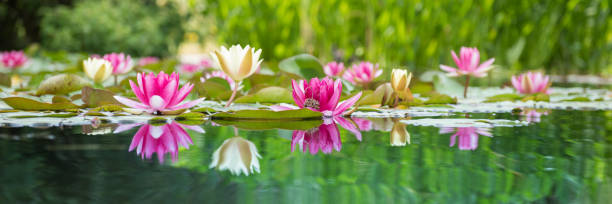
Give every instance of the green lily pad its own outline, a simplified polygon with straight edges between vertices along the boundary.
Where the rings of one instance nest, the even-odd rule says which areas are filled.
[[[323,70],[322,68],[323,66],[317,58],[311,55],[307,54],[302,54],[293,56],[283,60],[278,65],[280,70],[291,73],[296,74],[305,78],[311,78],[324,76]]]
[[[52,101],[52,103],[70,103],[71,101],[71,100],[67,98],[62,96],[56,95],[57,96],[53,96]]]
[[[59,75],[53,76],[41,82],[36,93],[36,95],[52,94],[57,95],[66,95],[71,92],[79,90],[89,82],[79,76],[72,74],[61,74]]]
[[[544,94],[540,93],[539,94],[529,95],[520,100],[525,101],[531,101],[529,100],[536,101],[543,101],[547,102],[550,101],[550,98],[548,94]]]
[[[512,93],[508,93],[506,94],[501,94],[492,96],[487,98],[484,102],[493,102],[510,101],[515,101],[519,100],[523,98],[523,96],[516,94]]]
[[[38,115],[27,115],[15,116],[11,116],[11,118],[39,118],[43,117],[60,118],[66,118],[73,117],[79,115],[76,113],[58,113],[56,114]]]
[[[14,109],[21,110],[31,111],[52,110],[56,110],[71,109],[78,108],[78,106],[74,104],[69,102],[53,103],[46,103],[38,101],[31,99],[20,97],[7,97],[2,99],[5,103]]]
[[[230,113],[228,112],[222,112],[215,114],[210,117],[213,119],[236,120],[280,120],[284,121],[293,120],[319,119],[322,117],[322,113],[310,110],[311,109],[299,109],[297,110],[278,111],[264,110],[242,110]]]
[[[570,102],[590,102],[591,100],[587,97],[580,96],[578,97],[577,97],[570,99],[561,100],[561,101]]]
[[[323,121],[319,119],[317,120],[305,120],[293,121],[271,120],[214,120],[215,123],[226,126],[231,125],[241,129],[254,130],[278,129],[295,130],[308,130],[320,126]]]
[[[203,83],[199,83],[195,84],[196,90],[200,95],[201,96],[212,99],[225,100],[229,99],[232,93],[232,91],[228,82],[224,79],[216,77],[214,77],[207,80]]]
[[[122,105],[121,103],[116,100],[113,96],[115,95],[114,93],[106,90],[98,89],[93,88],[88,86],[86,86],[82,88],[81,97],[86,106],[91,108],[106,105]]]
[[[457,103],[457,99],[444,94],[434,94],[430,96],[430,98],[426,101],[422,103],[426,105],[431,104],[455,104]]]
[[[218,111],[212,108],[208,107],[203,107],[199,108],[191,110],[191,112],[198,112],[207,114],[210,113],[214,113],[218,112]]]
[[[187,113],[184,113],[177,116],[176,116],[174,120],[178,121],[187,120],[205,120],[203,119],[207,116],[205,114],[197,112],[191,112]]]
[[[235,103],[288,103],[292,103],[293,101],[292,93],[288,90],[284,88],[280,87],[267,87],[260,90],[254,94],[243,96],[235,100]]]
[[[11,75],[6,73],[0,73],[0,85],[7,86],[7,87],[11,87],[12,83],[11,85]]]
[[[123,109],[122,107],[118,105],[114,105],[110,104],[111,105],[104,105],[97,107],[91,110],[93,111],[97,111],[97,112],[101,111],[110,112],[118,112],[123,111]]]

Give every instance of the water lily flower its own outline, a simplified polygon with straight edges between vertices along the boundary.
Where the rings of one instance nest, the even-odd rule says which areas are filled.
[[[292,79],[293,97],[295,102],[299,108],[307,108],[315,111],[322,112],[324,116],[329,117],[343,115],[346,110],[358,101],[362,94],[361,92],[346,100],[339,103],[339,101],[342,91],[342,84],[340,79],[333,80],[327,77],[322,79],[312,78],[309,83],[305,80],[300,80],[299,83]],[[270,108],[275,111],[295,109],[297,107],[290,107],[279,105],[281,106],[271,106]]]
[[[180,66],[180,70],[185,73],[194,73],[199,71],[203,69],[203,67],[197,64],[183,64],[181,65]]]
[[[151,64],[157,63],[159,62],[159,58],[150,56],[141,58],[140,59],[138,63],[138,66],[141,67]]]
[[[334,62],[330,62],[324,66],[323,69],[325,74],[330,77],[337,77],[341,76],[341,75],[344,70],[344,64],[342,63]]]
[[[466,79],[464,93],[464,97],[467,97],[467,91],[469,83],[470,76],[478,77],[482,77],[486,76],[488,71],[494,67],[490,65],[492,65],[495,59],[493,58],[489,59],[481,64],[480,63],[480,56],[479,52],[477,48],[461,47],[460,52],[459,58],[454,51],[451,51],[452,56],[454,61],[458,68],[451,67],[446,65],[440,65],[440,68],[445,71],[448,72],[448,76],[458,76],[465,75]]]
[[[360,64],[356,65],[352,65],[351,69],[345,71],[343,75],[343,78],[348,81],[355,85],[359,84],[363,86],[367,85],[370,82],[382,74],[382,70],[380,69],[378,64],[375,64],[375,65],[370,62],[361,62]]]
[[[103,60],[104,59],[110,62],[113,69],[112,72],[113,75],[117,75],[124,74],[128,72],[133,68],[134,64],[130,56],[123,53],[111,53],[103,56]]]
[[[395,122],[392,129],[390,133],[390,142],[391,146],[405,146],[406,144],[410,144],[410,135],[408,131],[407,132],[406,127],[403,123],[399,122]]]
[[[24,65],[27,61],[28,59],[24,53],[23,51],[6,51],[0,53],[0,61],[4,67],[11,69],[15,69],[19,68]]]
[[[449,127],[444,127],[440,129],[439,133],[442,134],[452,133],[455,132],[450,139],[450,147],[454,146],[456,142],[456,137],[459,137],[459,142],[458,146],[460,150],[475,150],[478,146],[478,136],[481,135],[489,137],[492,137],[492,135],[489,128],[467,127],[459,127],[455,128]]]
[[[241,45],[234,45],[228,49],[223,46],[219,50],[215,50],[212,54],[212,57],[221,69],[224,72],[231,78],[235,81],[239,82],[257,72],[260,65],[263,60],[260,60],[259,58],[261,54],[261,49],[255,50],[248,45],[242,49]],[[235,96],[238,90],[234,90],[232,94],[225,107],[229,107]]]
[[[532,94],[539,93],[548,94],[549,92],[548,88],[550,87],[551,83],[548,76],[546,76],[539,72],[528,72],[522,74],[518,76],[512,76],[512,84],[517,91],[522,94]]]
[[[185,128],[193,130],[200,133],[204,133],[204,130],[198,126],[193,126],[183,125],[173,120],[173,122],[159,126],[148,124],[137,123],[135,124],[122,125],[117,128],[114,133],[122,132],[137,126],[141,126],[134,136],[129,147],[129,152],[136,150],[137,155],[141,155],[142,159],[151,159],[153,154],[156,154],[160,163],[163,163],[166,154],[170,154],[173,162],[177,161],[180,146],[189,149],[189,146],[193,144],[193,142],[190,136],[185,130]]]
[[[344,128],[355,134],[356,138],[361,142],[361,134],[356,126],[341,117],[326,118],[323,124],[316,128],[307,131],[301,130],[295,130],[292,135],[291,149],[292,153],[298,145],[303,152],[309,151],[313,155],[317,154],[320,151],[326,154],[330,154],[334,150],[339,152],[341,149],[341,137],[336,123],[340,124]]]
[[[236,82],[223,72],[221,71],[213,71],[209,73],[207,73],[202,77],[200,79],[201,82],[203,83],[207,80],[214,77],[221,78],[227,81],[230,86],[231,89],[234,90],[238,90],[242,89],[241,82]]]
[[[93,79],[94,83],[98,84],[102,82],[111,76],[113,70],[112,66],[110,62],[106,60],[98,58],[91,58],[91,57],[84,61],[83,60],[83,65],[85,73],[89,78]]]
[[[243,173],[248,176],[249,174],[260,173],[260,169],[259,160],[260,156],[255,145],[250,141],[242,138],[242,137],[237,136],[225,140],[221,146],[213,153],[213,160],[211,164],[210,163],[210,168],[217,168],[221,170],[229,170],[232,174],[236,175],[240,175]]]
[[[411,91],[410,91],[409,87],[412,77],[412,73],[408,73],[407,70],[401,69],[393,69],[392,71],[391,80],[391,84],[394,91],[397,95],[399,98],[406,99],[411,99],[412,97]]]
[[[157,76],[153,73],[137,73],[137,84],[130,80],[131,89],[140,101],[140,103],[127,98],[119,96],[114,96],[115,99],[123,104],[132,108],[139,109],[151,113],[161,114],[166,111],[170,111],[189,108],[194,106],[201,102],[204,98],[202,98],[192,101],[181,103],[187,96],[193,88],[192,84],[188,83],[179,89],[179,75],[173,72],[170,76],[162,71]]]

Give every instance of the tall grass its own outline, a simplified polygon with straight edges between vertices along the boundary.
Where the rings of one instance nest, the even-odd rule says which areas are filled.
[[[271,0],[224,0],[209,3],[205,14],[214,17],[216,23],[213,32],[219,42],[251,44],[264,50],[263,57],[272,62],[303,52],[311,53],[327,61],[334,60],[349,61],[368,60],[379,62],[386,69],[397,67],[406,67],[414,71],[421,72],[438,68],[439,64],[452,64],[450,50],[458,50],[461,45],[479,47],[483,58],[495,57],[497,65],[502,66],[514,72],[530,69],[543,69],[550,73],[561,74],[574,73],[609,74],[612,69],[612,18],[610,14],[610,2],[606,0],[465,0],[461,1],[445,0],[430,1],[426,0]]]

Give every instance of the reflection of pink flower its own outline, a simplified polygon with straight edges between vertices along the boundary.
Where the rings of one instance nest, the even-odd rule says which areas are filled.
[[[3,66],[7,68],[14,69],[18,68],[22,66],[26,63],[28,59],[24,53],[23,51],[6,51],[1,53],[0,54],[0,62],[1,60]]]
[[[323,69],[325,74],[330,77],[337,77],[341,75],[341,74],[344,70],[344,63],[330,62],[324,66]]]
[[[221,78],[227,81],[230,86],[231,90],[234,90],[236,87],[236,82],[223,72],[218,70],[210,73],[206,73],[205,76],[200,78],[200,81],[203,83],[207,80],[214,77]],[[241,82],[239,82],[238,85],[239,85],[238,90],[241,89],[241,85],[240,87]]]
[[[150,56],[146,57],[144,57],[139,60],[138,66],[143,67],[141,66],[145,66],[151,64],[157,63],[159,62],[159,58]]]
[[[354,96],[346,100],[339,103],[339,101],[342,91],[342,85],[340,80],[333,81],[333,80],[327,77],[323,79],[313,78],[308,82],[304,80],[299,81],[299,85],[295,80],[292,81],[293,93],[293,97],[296,104],[301,108],[308,108],[314,111],[322,112],[324,116],[328,117],[341,115],[359,99],[362,93],[360,92]],[[274,111],[291,109],[293,108],[278,106],[273,106],[271,107]]]
[[[133,68],[134,64],[130,56],[123,53],[111,53],[103,56],[103,60],[104,59],[110,62],[113,69],[112,74],[115,75],[123,74],[128,72]]]
[[[542,93],[547,94],[549,93],[548,89],[551,84],[549,81],[549,76],[546,76],[539,72],[529,72],[516,76],[512,76],[512,84],[517,91],[522,94],[527,94]]]
[[[189,108],[194,106],[203,100],[203,98],[179,104],[185,99],[192,89],[193,85],[189,83],[186,84],[179,90],[179,74],[173,73],[170,75],[166,74],[162,71],[157,76],[152,73],[138,73],[137,78],[138,84],[137,84],[130,80],[130,84],[133,92],[141,102],[137,102],[121,96],[114,96],[118,101],[129,107],[143,110],[150,113],[176,110]]]
[[[333,119],[329,118],[323,121],[326,121],[318,127],[307,131],[299,130],[294,130],[292,137],[292,144],[291,149],[293,153],[297,144],[303,152],[309,151],[313,155],[317,154],[319,150],[325,154],[330,154],[333,150],[340,151],[341,147],[341,140],[339,130],[335,122],[337,122],[344,128],[355,134],[358,140],[361,141],[361,134],[355,126],[342,117],[334,117]]]
[[[483,135],[488,137],[492,137],[492,135],[489,128],[465,127],[459,127],[455,128],[449,127],[442,127],[439,132],[441,134],[445,134],[455,132],[450,139],[450,145],[451,147],[455,145],[456,137],[459,136],[459,142],[458,146],[460,150],[475,150],[478,145],[478,136]]]
[[[372,122],[370,120],[363,118],[351,118],[357,125],[361,131],[370,131],[372,128]]]
[[[448,73],[449,76],[453,76],[470,75],[476,77],[482,77],[486,76],[488,71],[493,68],[491,65],[494,61],[494,57],[488,60],[481,64],[480,63],[480,57],[479,52],[477,48],[461,47],[460,52],[460,56],[457,56],[455,52],[451,51],[452,56],[454,61],[458,68],[456,68],[444,65],[440,65],[440,68]]]
[[[121,132],[136,126],[142,125],[139,130],[135,134],[129,147],[129,151],[136,150],[136,153],[144,159],[150,159],[154,153],[157,154],[158,160],[162,164],[166,154],[170,154],[173,162],[177,160],[179,148],[182,147],[189,149],[189,145],[193,144],[191,138],[184,128],[187,128],[202,133],[205,131],[199,126],[191,126],[183,125],[174,121],[171,123],[158,126],[147,124],[133,124],[120,126],[115,131],[115,133]]]
[[[534,109],[524,109],[520,114],[524,117],[525,121],[530,122],[536,123],[540,122],[540,119],[542,115],[548,115],[548,113],[549,112],[545,111],[540,112]]]
[[[351,69],[345,71],[343,75],[343,78],[348,81],[355,85],[358,84],[367,84],[382,74],[382,70],[380,69],[378,64],[375,64],[375,65],[370,62],[361,62],[360,64],[356,65],[352,65]]]

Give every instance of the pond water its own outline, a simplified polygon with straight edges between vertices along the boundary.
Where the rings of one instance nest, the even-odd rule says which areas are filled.
[[[210,203],[407,203],[515,203],[519,202],[562,203],[604,203],[612,197],[611,169],[612,111],[586,111],[549,110],[525,116],[508,113],[453,114],[449,116],[427,117],[437,119],[451,118],[500,119],[529,121],[528,125],[479,127],[464,124],[459,126],[413,124],[406,122],[420,118],[396,119],[380,119],[327,120],[317,128],[297,131],[277,129],[265,130],[236,129],[231,126],[221,126],[209,121],[199,125],[183,125],[175,122],[163,125],[134,124],[130,125],[105,124],[95,128],[88,126],[69,126],[45,128],[21,127],[0,129],[0,203],[36,202],[69,203],[97,202],[108,203],[115,201],[142,203],[148,202],[181,203],[203,202]]]

